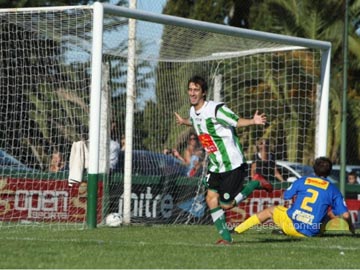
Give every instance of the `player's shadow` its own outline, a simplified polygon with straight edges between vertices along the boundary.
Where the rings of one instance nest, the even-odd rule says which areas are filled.
[[[265,243],[263,244],[270,243],[276,243],[274,242],[281,243],[286,243],[302,241],[304,239],[297,238],[293,238],[288,236],[284,236],[284,238],[272,238],[258,239],[254,240],[256,239],[250,241],[246,240],[242,241],[234,241],[234,244],[240,244],[249,243],[247,244],[254,243]]]
[[[284,236],[287,238],[277,238],[279,239],[272,238],[268,238],[260,240],[259,242],[266,243],[283,242],[298,242],[304,240],[300,238],[295,238],[287,236]]]
[[[267,237],[263,239],[257,239],[256,242],[267,243],[273,243],[277,242],[279,243],[292,242],[296,242],[304,240],[302,239],[304,238],[300,238],[288,236],[284,234],[282,230],[276,229],[271,232],[271,233],[274,237],[275,236],[274,238],[269,238]],[[255,241],[243,241],[250,243]],[[277,236],[281,236],[280,237],[276,237]]]
[[[360,238],[360,234],[352,234],[348,232],[344,232],[338,231],[340,232],[335,232],[327,233],[317,236],[323,238],[338,237],[349,237]]]

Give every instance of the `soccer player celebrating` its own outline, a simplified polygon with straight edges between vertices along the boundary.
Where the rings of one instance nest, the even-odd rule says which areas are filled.
[[[218,231],[222,238],[216,243],[221,244],[231,244],[232,238],[226,224],[224,209],[230,209],[246,198],[255,188],[261,187],[270,192],[272,191],[272,185],[265,180],[251,181],[243,189],[244,179],[247,174],[247,164],[235,128],[253,125],[264,125],[266,122],[266,116],[257,112],[252,119],[245,119],[238,116],[223,103],[206,100],[208,87],[206,82],[201,76],[193,76],[188,82],[188,93],[191,106],[190,111],[190,118],[184,118],[175,112],[176,122],[181,125],[193,126],[198,136],[200,142],[207,153],[209,161],[208,170],[208,174],[204,180],[204,183],[207,187],[206,202],[210,210],[212,219]]]
[[[281,206],[272,206],[250,217],[234,229],[236,233],[242,233],[256,225],[264,222],[272,218],[275,224],[281,228],[284,234],[297,237],[309,237],[318,235],[323,227],[323,221],[327,219],[328,213],[332,215],[338,215],[348,223],[350,232],[355,233],[355,229],[352,223],[350,214],[344,200],[343,196],[334,184],[330,183],[326,177],[331,173],[332,165],[331,161],[325,157],[320,157],[315,160],[314,167],[315,176],[305,176],[295,181],[284,193],[284,199],[289,200],[295,197],[294,203],[288,208]],[[328,212],[329,207],[332,209]]]

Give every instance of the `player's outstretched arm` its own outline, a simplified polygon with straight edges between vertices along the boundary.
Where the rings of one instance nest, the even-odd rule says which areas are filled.
[[[192,124],[190,120],[189,119],[185,119],[181,117],[178,113],[174,112],[176,119],[177,124],[179,125],[183,125],[192,126]]]
[[[243,127],[251,125],[265,125],[266,121],[266,117],[264,113],[260,114],[258,113],[258,109],[255,113],[253,118],[252,119],[248,119],[240,118],[239,119],[237,123],[237,127]]]

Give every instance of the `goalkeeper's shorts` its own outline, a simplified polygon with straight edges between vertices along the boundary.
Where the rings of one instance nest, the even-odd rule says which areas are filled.
[[[293,224],[291,219],[288,216],[286,211],[288,210],[286,207],[282,206],[276,206],[274,209],[273,216],[273,220],[276,225],[279,226],[286,235],[298,237],[304,237],[306,236],[302,234],[297,231],[296,230]]]

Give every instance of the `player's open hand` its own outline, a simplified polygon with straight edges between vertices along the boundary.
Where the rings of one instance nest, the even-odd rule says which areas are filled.
[[[185,118],[181,117],[178,113],[174,112],[176,119],[177,124],[182,125],[184,125],[191,126],[192,124],[190,120]]]
[[[184,124],[184,119],[176,112],[174,112],[176,118],[176,122],[179,126],[180,125]]]
[[[259,125],[265,125],[266,121],[267,121],[266,118],[265,113],[259,114],[258,111],[259,110],[257,110],[254,115],[253,120],[254,120],[254,124]]]

